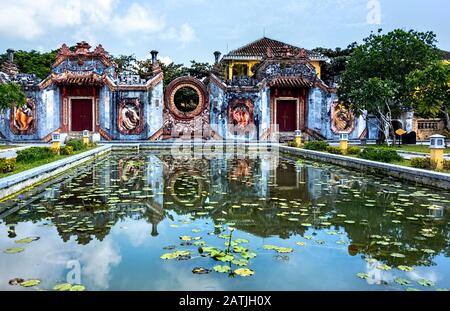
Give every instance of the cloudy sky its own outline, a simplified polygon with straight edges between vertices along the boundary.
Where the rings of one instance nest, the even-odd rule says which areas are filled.
[[[45,51],[57,48],[63,43],[72,45],[81,40],[87,41],[92,45],[100,43],[112,54],[134,54],[139,58],[147,58],[150,50],[157,49],[164,61],[172,60],[179,63],[187,63],[192,59],[213,62],[212,54],[216,49],[223,53],[259,38],[263,35],[306,48],[347,46],[351,42],[360,41],[375,29],[413,28],[421,31],[432,30],[437,34],[440,48],[450,50],[450,0],[285,0],[281,1],[267,0],[115,0],[0,0],[0,51],[8,48]]]

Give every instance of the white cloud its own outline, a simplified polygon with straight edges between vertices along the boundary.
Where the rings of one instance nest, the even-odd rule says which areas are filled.
[[[29,40],[37,40],[54,32],[67,31],[71,33],[74,40],[88,40],[92,45],[96,42],[96,37],[105,33],[122,40],[130,40],[135,43],[129,36],[133,34],[137,37],[167,33],[170,40],[179,42],[184,45],[192,41],[195,37],[195,30],[188,24],[182,24],[178,31],[174,28],[166,28],[164,17],[157,14],[147,6],[136,2],[120,4],[121,0],[68,0],[64,2],[57,0],[21,0],[11,1],[0,0],[0,36]]]
[[[174,61],[168,56],[159,56],[158,58],[163,64],[168,65],[172,63]]]
[[[184,23],[186,24],[181,25],[179,40],[184,45],[191,42],[195,39],[195,32],[193,28],[188,24]]]
[[[114,16],[112,24],[114,31],[121,35],[125,35],[131,33],[138,32],[142,32],[146,34],[153,33],[163,30],[165,25],[163,17],[156,17],[148,10],[139,4],[133,3],[128,9],[125,15],[121,16]]]
[[[171,27],[167,29],[164,33],[161,33],[160,38],[164,40],[167,40],[176,41],[180,43],[184,46],[191,42],[195,39],[196,35],[195,36],[195,31],[189,24],[186,23],[182,24],[179,30],[178,31],[175,27]]]

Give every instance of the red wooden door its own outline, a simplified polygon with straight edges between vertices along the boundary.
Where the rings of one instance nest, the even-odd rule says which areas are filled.
[[[297,128],[297,110],[296,108],[297,102],[293,100],[278,100],[277,103],[277,123],[279,126],[279,132],[294,132]]]
[[[81,131],[86,130],[93,131],[93,121],[92,100],[90,99],[71,99],[71,131]]]

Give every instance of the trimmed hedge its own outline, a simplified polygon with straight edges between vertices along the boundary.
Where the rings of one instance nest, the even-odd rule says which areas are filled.
[[[0,158],[0,173],[6,173],[13,172],[15,168],[16,163],[16,159],[14,158]]]
[[[432,162],[430,158],[428,157],[426,158],[411,158],[411,166],[415,168],[424,169],[430,169],[435,170],[436,168],[436,163]],[[444,160],[443,167],[444,170],[449,171],[450,171],[450,160]]]
[[[352,155],[359,155],[361,152],[361,148],[354,146],[352,146],[348,148],[347,153],[347,154]]]
[[[372,148],[368,147],[370,148],[366,148],[361,152],[360,157],[363,159],[381,162],[388,163],[390,163],[396,161],[400,161],[403,159],[396,151],[391,149],[377,148]]]
[[[63,155],[72,155],[74,152],[74,150],[72,146],[65,146],[60,149],[60,154]]]
[[[26,149],[18,151],[17,150],[17,154],[16,161],[19,162],[30,163],[36,161],[47,159],[51,158],[55,156],[55,154],[50,148],[44,147],[31,147]]]
[[[327,151],[327,147],[329,147],[329,144],[325,141],[310,141],[305,144],[304,149],[318,151]]]
[[[340,147],[328,146],[326,149],[327,152],[332,154],[341,155],[343,154],[342,149],[341,151]]]
[[[72,147],[74,152],[79,151],[81,151],[87,149],[87,145],[84,145],[82,141],[83,140],[77,139],[71,139],[73,140],[69,140],[66,144],[66,146]]]

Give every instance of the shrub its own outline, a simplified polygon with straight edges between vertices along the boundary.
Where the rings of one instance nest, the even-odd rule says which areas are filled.
[[[348,148],[347,153],[347,154],[352,155],[359,155],[361,152],[361,148],[354,146],[352,146]]]
[[[431,167],[431,159],[429,158],[411,158],[411,166],[415,168],[424,169],[430,169]]]
[[[308,150],[322,151],[326,151],[328,146],[329,146],[327,142],[325,141],[310,141],[305,144],[304,148]]]
[[[339,147],[329,146],[326,149],[326,151],[332,154],[342,155],[343,154],[342,150]]]
[[[403,159],[395,150],[382,148],[366,148],[361,152],[360,157],[367,160],[377,161],[381,162],[388,163],[395,161],[400,161]]]
[[[85,150],[87,147],[87,146],[83,144],[82,140],[78,139],[71,139],[73,140],[69,140],[66,144],[66,146],[68,146],[72,147],[74,152],[79,151]]]
[[[60,154],[63,155],[72,155],[74,151],[73,152],[73,147],[71,146],[65,146],[60,149]]]
[[[45,147],[33,147],[18,151],[17,152],[17,156],[16,161],[19,162],[29,163],[40,160],[51,158],[55,156],[54,152],[49,148]]]
[[[0,172],[2,173],[6,173],[13,172],[15,168],[16,163],[16,159],[14,158],[0,158]]]
[[[294,141],[289,141],[288,144],[289,147],[298,147]]]
[[[443,167],[444,165],[444,170],[450,171],[450,160],[444,160],[444,164]]]

